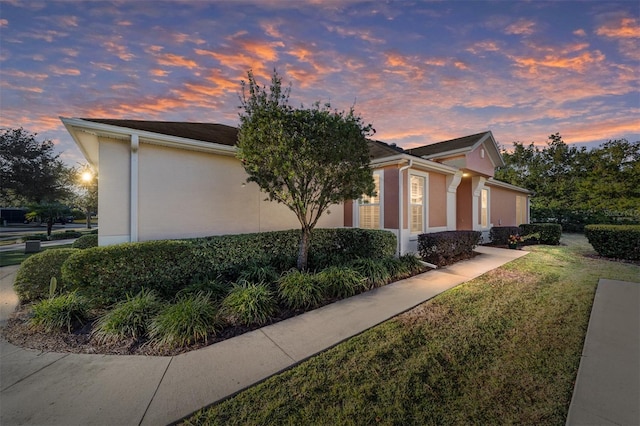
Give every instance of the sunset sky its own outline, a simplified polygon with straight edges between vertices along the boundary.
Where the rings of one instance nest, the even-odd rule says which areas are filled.
[[[610,139],[640,140],[640,9],[638,1],[389,1],[385,2],[276,0],[250,1],[37,1],[1,0],[0,9],[0,128],[24,128],[56,143],[69,165],[85,161],[58,117],[76,117],[211,122],[237,126],[240,82],[251,68],[261,83],[267,83],[274,67],[292,87],[292,104],[309,106],[317,100],[342,110],[352,107],[378,131],[374,138],[408,148],[489,130],[505,148],[515,141],[545,144],[549,135],[558,131],[566,142],[594,147]]]

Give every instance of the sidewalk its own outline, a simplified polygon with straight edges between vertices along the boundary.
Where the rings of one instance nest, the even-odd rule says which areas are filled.
[[[57,425],[156,425],[174,422],[203,407],[234,394],[407,310],[449,289],[527,254],[525,251],[481,247],[476,249],[481,255],[445,268],[431,271],[318,309],[198,350],[172,357],[156,357],[44,353],[21,349],[0,340],[0,424]],[[5,299],[15,274],[2,267],[0,287],[3,307],[1,321],[6,319]]]
[[[635,283],[601,279],[597,287],[581,360],[566,424],[571,425],[640,425],[640,283]]]

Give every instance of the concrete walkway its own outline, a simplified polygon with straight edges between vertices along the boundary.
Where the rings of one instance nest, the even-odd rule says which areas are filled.
[[[635,283],[601,279],[597,288],[573,395],[567,419],[566,425],[627,425],[631,426],[640,425],[640,283]]]
[[[203,407],[236,393],[407,310],[449,289],[483,274],[527,253],[523,251],[478,247],[479,256],[443,269],[431,271],[318,309],[234,338],[198,350],[172,357],[123,356],[44,353],[19,348],[0,340],[0,425],[161,425],[176,421]],[[2,319],[6,319],[5,298],[11,286],[15,270],[2,268]]]

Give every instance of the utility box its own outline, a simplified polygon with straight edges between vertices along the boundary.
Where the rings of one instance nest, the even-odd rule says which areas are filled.
[[[39,240],[29,240],[25,242],[25,253],[36,253],[40,251],[41,249],[41,241]]]

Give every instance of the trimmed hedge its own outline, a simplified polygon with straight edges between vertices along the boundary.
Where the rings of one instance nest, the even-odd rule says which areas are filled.
[[[520,225],[521,233],[522,236],[534,234],[538,234],[539,232],[540,237],[531,239],[532,243],[537,243],[551,245],[559,245],[562,232],[562,225],[551,223],[533,223],[531,224],[524,224]]]
[[[473,250],[479,243],[481,236],[481,232],[475,231],[445,231],[443,232],[420,234],[418,237],[418,250],[421,257],[425,262],[433,263],[438,266],[442,266],[454,263],[460,256],[470,256]]]
[[[502,226],[500,227],[492,227],[489,234],[490,241],[494,244],[501,245],[507,245],[509,241],[508,240],[510,235],[520,235],[522,231],[521,231],[520,227],[514,226]]]
[[[127,294],[136,294],[144,288],[156,291],[160,297],[167,300],[172,299],[179,290],[191,282],[192,278],[211,267],[205,257],[194,253],[192,243],[185,241],[153,241],[140,243],[130,243],[79,250],[67,259],[62,269],[63,280],[80,293],[99,305],[109,305],[125,299]]]
[[[585,228],[585,234],[589,242],[599,255],[606,257],[631,260],[640,260],[640,225],[587,225]]]
[[[249,265],[269,265],[274,267],[278,273],[289,269],[296,265],[300,230],[220,236],[176,241],[156,241],[90,248],[74,254],[64,265],[63,278],[81,293],[101,305],[114,303],[126,299],[126,294],[136,294],[144,287],[155,291],[164,299],[171,300],[180,289],[206,277],[214,278],[219,276],[226,281],[236,281]],[[396,236],[389,231],[340,228],[339,229],[314,229],[310,243],[309,260],[310,269],[320,269],[333,264],[345,264],[357,258],[384,258],[396,254]]]
[[[72,248],[85,249],[99,246],[98,245],[98,234],[87,234],[80,237],[72,244]]]
[[[63,279],[61,269],[66,260],[79,250],[71,248],[57,248],[43,251],[33,255],[26,259],[21,265],[17,273],[14,285],[14,289],[22,303],[47,298],[49,297],[49,288],[52,277],[56,277],[58,291],[63,290],[67,287],[67,281]]]

